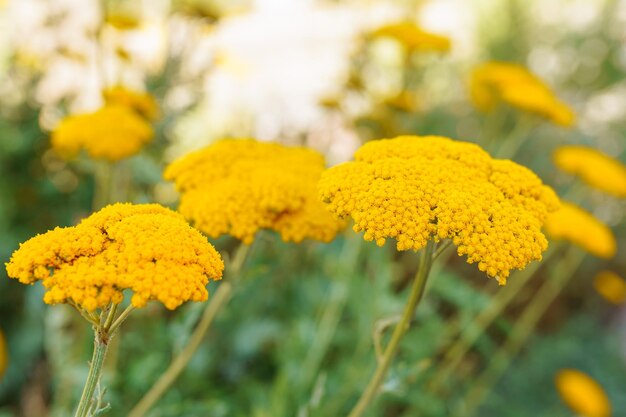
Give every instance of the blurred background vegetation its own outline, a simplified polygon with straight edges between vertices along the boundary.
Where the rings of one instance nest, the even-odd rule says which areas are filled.
[[[599,259],[565,243],[555,246],[548,262],[537,265],[528,283],[478,336],[446,378],[440,379],[448,350],[503,289],[460,258],[445,253],[438,262],[413,327],[406,337],[371,416],[573,416],[558,396],[553,377],[562,368],[579,368],[604,386],[616,416],[626,416],[626,308],[608,302],[593,290],[593,275],[604,269],[626,276],[626,232],[624,201],[591,189],[556,169],[550,155],[559,144],[586,144],[626,161],[626,2],[617,0],[347,0],[167,1],[4,0],[0,7],[0,259],[5,263],[21,241],[57,226],[71,225],[92,211],[99,165],[84,155],[67,162],[50,150],[49,133],[63,116],[99,107],[102,88],[119,84],[151,93],[162,107],[155,140],[139,155],[115,164],[128,185],[117,199],[176,206],[177,194],[160,176],[165,165],[174,158],[223,137],[248,137],[307,145],[324,152],[330,165],[349,159],[363,141],[402,134],[437,134],[474,142],[532,168],[546,182],[609,225],[617,239],[618,253],[610,260]],[[406,288],[417,266],[416,253],[397,253],[393,244],[379,248],[349,230],[330,244],[286,244],[270,232],[255,240],[236,295],[221,313],[189,368],[149,415],[153,417],[180,416],[304,417],[346,415],[374,368],[373,334],[402,310]],[[0,268],[0,328],[8,348],[0,350],[8,365],[0,379],[0,416],[69,416],[86,375],[92,341],[87,324],[70,319],[63,306],[44,306],[40,286],[25,287],[7,278]],[[173,314],[154,304],[133,315],[118,340],[120,355],[110,357],[105,376],[114,415],[122,415],[136,403],[182,347],[203,306],[187,305]],[[576,125],[568,129],[505,106],[485,115],[471,104],[467,84],[471,69],[488,59],[521,63],[546,82],[577,113]],[[467,406],[481,377],[544,282],[565,275],[570,281],[537,323],[518,354],[506,351],[503,377],[492,380],[471,411]],[[450,51],[410,54],[397,40],[367,36],[388,22],[408,21],[451,39]],[[215,242],[219,250],[228,250],[233,242],[224,238]]]

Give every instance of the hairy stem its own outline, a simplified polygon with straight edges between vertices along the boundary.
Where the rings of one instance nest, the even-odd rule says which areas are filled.
[[[107,334],[103,335],[99,329],[95,328],[94,350],[86,383],[83,390],[75,415],[75,417],[87,417],[92,404],[94,393],[99,383],[104,361],[108,347],[108,343]]]

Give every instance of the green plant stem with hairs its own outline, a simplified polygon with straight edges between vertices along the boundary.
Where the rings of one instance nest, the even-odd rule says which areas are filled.
[[[570,247],[565,256],[562,257],[553,270],[552,276],[544,282],[515,324],[503,345],[489,361],[489,366],[477,379],[458,408],[455,415],[462,416],[471,416],[483,400],[491,388],[500,378],[532,333],[540,319],[570,280],[584,259],[584,255],[577,247]]]
[[[420,258],[418,270],[412,285],[410,295],[402,315],[399,321],[396,325],[390,340],[378,362],[375,372],[357,403],[347,417],[359,417],[363,415],[372,401],[374,400],[399,347],[400,342],[409,328],[417,306],[423,295],[425,287],[432,263],[435,246],[435,242],[429,241],[427,245],[423,250]]]
[[[182,351],[173,359],[169,366],[150,389],[133,408],[129,413],[127,417],[141,417],[145,415],[172,385],[184,370],[193,357],[203,340],[206,333],[210,327],[221,308],[226,305],[232,296],[234,282],[245,262],[250,246],[242,243],[236,250],[228,269],[231,279],[228,281],[221,283],[216,292],[212,295],[210,300],[207,304],[201,318]]]

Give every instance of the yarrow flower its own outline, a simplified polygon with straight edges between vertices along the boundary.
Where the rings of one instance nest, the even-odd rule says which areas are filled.
[[[165,179],[174,181],[181,194],[180,204],[178,210],[198,228],[213,238],[227,233],[249,245],[259,229],[270,229],[279,232],[284,241],[299,242],[306,238],[329,242],[344,227],[344,223],[335,219],[316,198],[316,185],[324,166],[324,158],[314,150],[301,147],[289,147],[274,143],[264,143],[249,139],[229,140],[220,141],[201,150],[187,155],[168,166],[164,174]]]
[[[428,32],[411,22],[396,22],[381,27],[373,31],[370,36],[374,38],[385,37],[393,38],[411,51],[418,51],[422,52],[429,51],[439,51],[444,52],[450,50],[450,39],[446,37]]]
[[[76,305],[90,311],[122,302],[124,289],[132,291],[131,303],[136,307],[141,307],[151,300],[156,300],[173,310],[186,301],[205,301],[208,296],[206,285],[209,279],[217,280],[222,277],[223,263],[218,253],[198,231],[189,226],[181,215],[156,204],[135,205],[118,203],[104,208],[72,227],[58,228],[28,240],[15,251],[6,267],[9,277],[17,279],[24,284],[31,284],[40,280],[46,289],[44,300],[47,304],[66,303]]]
[[[471,74],[469,87],[472,100],[481,111],[489,111],[495,108],[499,103],[503,102],[525,111],[537,114],[550,120],[557,124],[568,127],[574,124],[575,116],[570,107],[565,103],[558,99],[548,86],[523,66],[511,63],[501,62],[487,62],[475,68]]]
[[[567,145],[558,147],[554,153],[553,158],[557,167],[566,172],[580,177],[588,185],[620,198],[626,197],[626,167],[622,162],[591,147],[579,145]]]
[[[603,270],[596,274],[593,281],[593,285],[597,292],[604,298],[611,303],[617,305],[621,305],[626,304],[626,280],[625,280],[613,271]]]
[[[611,404],[607,395],[600,384],[585,373],[575,369],[562,369],[556,374],[555,383],[558,393],[565,404],[578,415],[586,417],[607,417],[611,416],[612,410]]]
[[[106,105],[96,112],[70,116],[62,120],[53,132],[51,138],[52,147],[61,155],[67,158],[75,157],[83,148],[91,158],[115,161],[129,157],[139,152],[143,145],[152,140],[154,133],[152,127],[132,109],[123,105]]]
[[[616,240],[610,228],[595,218],[592,214],[573,204],[562,200],[561,208],[557,211],[550,214],[545,221],[545,230],[549,237],[557,240],[562,239],[567,240],[582,248],[593,255],[606,259],[612,258],[616,252]]]
[[[147,93],[139,92],[130,90],[122,86],[116,86],[103,91],[103,96],[107,104],[112,105],[118,105],[125,106],[133,110],[148,120],[154,120],[158,118],[159,114],[159,108],[157,103],[153,96]]]
[[[420,250],[430,240],[452,239],[460,255],[467,255],[467,263],[478,262],[478,268],[504,284],[512,268],[521,269],[531,261],[541,259],[541,254],[547,247],[547,241],[540,229],[548,213],[557,209],[559,202],[552,189],[542,184],[541,180],[528,169],[508,160],[494,160],[477,145],[436,136],[403,136],[368,142],[355,153],[355,161],[342,164],[329,169],[323,173],[319,187],[321,198],[339,218],[352,217],[356,233],[364,230],[364,239],[382,246],[387,238],[395,238],[397,250]]]

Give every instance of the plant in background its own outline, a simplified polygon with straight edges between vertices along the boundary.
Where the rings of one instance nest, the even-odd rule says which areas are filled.
[[[562,400],[572,411],[578,415],[585,417],[610,417],[612,414],[612,409],[610,401],[602,386],[595,380],[585,373],[575,369],[562,369],[555,375],[555,385]]]
[[[8,350],[4,334],[4,333],[0,328],[0,382],[7,368],[8,364]]]
[[[93,357],[85,387],[76,411],[75,417],[96,416],[103,412],[102,391],[99,386],[101,371],[109,344],[123,322],[134,309],[142,307],[150,300],[158,301],[171,311],[188,301],[205,301],[208,297],[206,286],[209,279],[216,280],[222,277],[223,263],[219,255],[200,233],[188,225],[181,215],[156,204],[141,205],[115,204],[106,207],[82,221],[76,226],[56,229],[35,237],[20,245],[6,265],[8,275],[24,284],[32,284],[40,280],[45,288],[44,301],[49,304],[65,303],[74,307],[93,327],[95,336]],[[132,292],[130,303],[121,313],[117,310],[123,302],[125,289]]]
[[[405,47],[411,52],[420,52],[433,51],[446,52],[450,50],[451,43],[449,38],[436,34],[428,32],[419,27],[415,23],[408,21],[402,21],[388,24],[380,27],[371,32],[368,36],[373,39],[385,37],[394,39]]]
[[[230,299],[237,276],[241,269],[249,249],[259,231],[264,229],[277,231],[284,241],[298,243],[306,239],[329,242],[345,227],[345,222],[337,219],[329,213],[317,198],[316,186],[325,165],[323,156],[314,150],[302,147],[290,147],[275,143],[265,143],[250,139],[227,139],[182,157],[168,166],[163,174],[165,178],[174,181],[181,194],[180,203],[178,210],[200,230],[214,238],[224,235],[229,235],[241,241],[229,265],[229,280],[222,283],[205,310],[187,344],[158,380],[130,412],[129,417],[141,417],[158,401],[185,368],[193,356],[217,313]]]
[[[596,274],[593,280],[593,285],[597,292],[607,301],[618,306],[624,305],[626,302],[626,281],[614,271],[604,270]]]
[[[555,165],[563,171],[579,177],[588,185],[602,191],[619,198],[626,198],[626,166],[618,160],[594,148],[580,145],[565,145],[557,148],[554,153],[553,157]]]
[[[355,154],[355,161],[342,164],[325,171],[319,183],[320,196],[331,212],[341,218],[351,217],[354,221],[353,231],[364,232],[363,238],[383,246],[388,238],[394,239],[398,251],[423,249],[418,269],[406,307],[379,362],[375,373],[349,417],[356,417],[362,415],[376,394],[403,336],[410,324],[414,311],[422,296],[433,259],[436,255],[435,246],[445,244],[447,239],[457,246],[459,256],[467,255],[467,263],[477,263],[480,270],[495,278],[504,286],[511,269],[522,269],[531,261],[541,259],[541,254],[547,247],[547,241],[540,229],[548,213],[558,209],[559,202],[554,192],[529,170],[510,161],[493,159],[477,145],[435,136],[420,137],[402,136],[397,138],[372,141],[361,147]]]
[[[119,105],[124,106],[133,110],[146,119],[152,121],[156,120],[160,116],[160,112],[158,104],[153,96],[147,93],[130,90],[123,86],[119,85],[107,89],[103,91],[103,97],[107,105]]]

